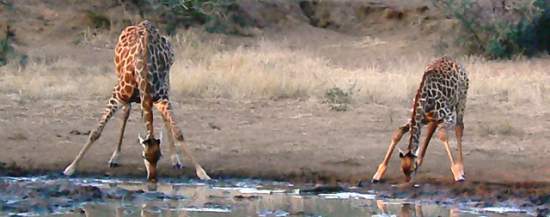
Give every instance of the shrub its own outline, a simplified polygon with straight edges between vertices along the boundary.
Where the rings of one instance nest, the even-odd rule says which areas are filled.
[[[509,7],[505,6],[501,8],[495,9],[482,8],[477,1],[467,0],[433,0],[435,6],[442,8],[447,15],[458,20],[461,25],[462,29],[456,40],[459,46],[463,47],[468,54],[481,54],[492,59],[505,58],[509,58],[515,55],[524,55],[531,56],[537,53],[550,51],[550,43],[548,39],[550,36],[550,2],[542,0],[538,0],[526,1],[517,5]]]
[[[86,11],[86,17],[88,21],[92,28],[101,29],[109,29],[111,24],[111,21],[104,15],[100,13],[92,11]]]
[[[348,111],[349,109],[349,103],[350,105],[352,100],[353,90],[355,85],[354,85],[347,90],[344,90],[338,87],[334,87],[329,89],[325,92],[324,99],[323,103],[328,104],[330,109],[333,111]]]
[[[8,54],[10,52],[11,48],[7,39],[2,39],[4,40],[0,40],[0,66],[7,64]]]
[[[186,27],[197,24],[203,25],[208,32],[223,33],[240,34],[239,27],[243,27],[251,25],[253,23],[240,8],[236,2],[236,0],[138,0],[134,2],[140,6],[150,6],[155,12],[162,8],[164,12],[163,16],[166,23],[166,30],[169,34],[173,34],[178,27]]]
[[[7,23],[0,23],[0,66],[6,65],[8,63],[8,59],[14,58],[15,54],[13,47],[11,45],[11,41],[13,36],[13,32],[11,32],[9,27]]]

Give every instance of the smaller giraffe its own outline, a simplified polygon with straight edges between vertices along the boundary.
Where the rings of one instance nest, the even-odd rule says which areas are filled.
[[[119,37],[115,50],[114,60],[118,82],[115,86],[111,97],[97,127],[90,134],[87,142],[82,148],[71,164],[64,171],[64,175],[72,175],[81,159],[90,147],[100,136],[106,124],[115,112],[122,107],[124,111],[118,144],[109,162],[110,167],[118,165],[118,158],[126,125],[130,112],[132,103],[140,103],[147,134],[145,138],[139,137],[139,142],[144,148],[142,155],[147,172],[147,179],[151,182],[157,182],[157,163],[161,156],[160,145],[160,139],[155,139],[153,124],[153,106],[159,111],[168,130],[169,147],[172,154],[172,160],[174,167],[178,168],[182,167],[175,147],[174,140],[194,166],[198,177],[202,179],[210,179],[200,164],[194,159],[185,142],[181,130],[177,126],[172,114],[168,93],[169,89],[169,71],[174,61],[174,52],[171,45],[166,37],[160,35],[157,28],[150,22],[146,20],[136,25],[126,27]]]
[[[427,147],[436,129],[439,128],[437,137],[443,142],[451,164],[451,170],[455,181],[465,181],[462,151],[462,138],[464,126],[463,119],[469,83],[467,73],[463,67],[451,58],[447,57],[442,57],[435,60],[425,68],[421,82],[414,99],[411,119],[408,123],[398,128],[394,133],[387,152],[383,160],[372,179],[373,183],[379,181],[385,174],[389,160],[395,147],[399,142],[404,134],[410,131],[410,135],[407,148],[405,151],[400,150],[401,168],[406,177],[407,182],[411,181],[423,161]],[[457,142],[458,156],[456,162],[453,157],[447,135],[449,130],[455,128]],[[427,125],[427,135],[421,147],[418,148],[422,125]]]

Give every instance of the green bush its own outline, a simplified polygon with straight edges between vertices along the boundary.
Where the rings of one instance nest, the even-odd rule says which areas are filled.
[[[135,0],[134,2],[140,6],[147,6],[151,8],[155,11],[161,10],[165,11],[163,16],[166,23],[166,30],[169,34],[173,34],[178,27],[187,27],[193,25],[203,25],[207,31],[211,32],[222,33],[240,34],[238,28],[252,25],[252,21],[241,10],[235,0]]]
[[[461,25],[462,29],[456,40],[459,46],[463,47],[468,54],[481,54],[492,59],[509,58],[515,55],[524,55],[531,56],[541,52],[546,52],[550,51],[550,2],[542,0],[538,0],[526,1],[518,6],[511,8],[507,8],[502,14],[498,14],[497,19],[491,19],[486,15],[491,13],[492,9],[481,8],[476,1],[470,0],[433,0],[436,6],[442,8],[447,15],[458,20]]]
[[[328,104],[330,109],[330,110],[335,111],[341,112],[350,110],[349,109],[349,105],[351,104],[352,100],[352,96],[354,91],[355,85],[353,85],[353,86],[346,90],[344,90],[338,87],[334,87],[329,89],[325,92],[324,99],[323,103]]]
[[[11,47],[9,43],[8,39],[2,39],[4,40],[0,40],[0,66],[7,64],[8,59],[8,55],[11,50]]]
[[[111,21],[104,15],[100,13],[92,11],[86,11],[86,17],[88,20],[92,28],[101,29],[101,28],[105,29],[109,29],[111,24]]]
[[[0,28],[0,66],[6,65],[8,63],[9,59],[13,59],[16,56],[13,47],[11,46],[13,34],[14,33],[10,32],[9,26],[5,26],[5,28]]]

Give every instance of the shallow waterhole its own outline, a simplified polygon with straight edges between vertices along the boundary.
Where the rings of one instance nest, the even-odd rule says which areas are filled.
[[[376,192],[352,187],[338,190],[311,191],[313,186],[304,185],[296,186],[290,183],[248,179],[228,179],[205,182],[188,179],[166,179],[154,185],[135,179],[87,178],[71,178],[40,176],[42,177],[0,177],[0,216],[170,216],[188,216],[205,217],[224,216],[228,217],[265,216],[313,216],[335,217],[348,216],[499,216],[525,216],[534,215],[526,210],[512,207],[490,207],[478,208],[472,204],[462,203],[454,204],[450,202],[443,203],[398,199],[400,198],[377,198]]]

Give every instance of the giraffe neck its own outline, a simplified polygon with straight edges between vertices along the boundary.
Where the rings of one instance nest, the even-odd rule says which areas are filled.
[[[146,123],[147,136],[146,138],[150,139],[154,139],[154,132],[153,121],[152,106],[151,87],[149,80],[149,59],[148,55],[149,51],[148,49],[149,45],[149,29],[147,25],[143,25],[142,31],[143,35],[141,38],[140,42],[141,52],[137,55],[141,55],[143,63],[143,69],[140,73],[141,81],[139,87],[141,93],[142,113]]]
[[[418,148],[420,135],[421,133],[421,120],[417,120],[415,121],[411,121],[410,129],[410,133],[409,144],[405,153],[411,153],[415,154]]]
[[[424,88],[425,81],[427,76],[432,71],[426,71],[423,75],[420,85],[416,93],[413,104],[413,109],[410,122],[410,131],[409,144],[407,148],[406,153],[415,153],[417,149],[419,144],[419,140],[421,132],[421,124],[423,120],[424,116],[424,110],[420,102],[422,89]]]

